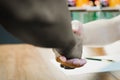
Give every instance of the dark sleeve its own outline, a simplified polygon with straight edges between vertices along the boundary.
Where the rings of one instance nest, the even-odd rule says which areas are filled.
[[[55,48],[65,49],[68,50],[67,53],[76,43],[76,41],[74,36],[72,32],[71,25],[70,12],[69,14],[68,8],[66,2],[66,0],[0,0],[0,22],[4,27],[4,28],[18,38],[22,40],[27,43],[33,44],[33,45],[46,47]]]

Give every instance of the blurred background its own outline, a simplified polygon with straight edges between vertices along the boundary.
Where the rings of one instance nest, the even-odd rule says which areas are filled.
[[[71,16],[73,20],[78,20],[84,23],[86,23],[90,21],[101,19],[108,19],[116,16],[120,14],[120,0],[68,0],[68,6],[71,12]]]

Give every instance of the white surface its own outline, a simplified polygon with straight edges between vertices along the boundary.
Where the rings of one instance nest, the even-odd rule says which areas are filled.
[[[64,69],[59,66],[61,65],[54,60],[54,59],[50,61],[54,64],[54,65],[67,75],[73,75],[80,74],[89,73],[98,72],[102,72],[111,71],[120,70],[120,57],[118,56],[113,56],[115,57],[111,56],[104,56],[102,57],[97,57],[95,58],[106,59],[111,59],[115,61],[115,62],[100,61],[91,60],[87,60],[87,64],[84,66],[80,68],[69,70]]]

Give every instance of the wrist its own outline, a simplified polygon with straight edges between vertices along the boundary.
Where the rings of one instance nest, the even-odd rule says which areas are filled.
[[[82,40],[80,39],[81,38],[75,35],[75,42],[70,43],[66,48],[57,48],[53,49],[53,50],[56,55],[57,56],[61,56],[59,55],[64,56],[68,59],[75,58],[81,58],[82,50]]]
[[[70,57],[70,53],[71,55],[72,50],[76,44],[76,40],[71,40],[73,41],[70,41],[68,45],[67,45],[63,48],[53,48],[53,52],[54,52],[56,56],[65,56],[68,60]]]

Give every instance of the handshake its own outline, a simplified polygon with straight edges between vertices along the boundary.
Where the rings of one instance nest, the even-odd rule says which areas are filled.
[[[81,59],[82,51],[82,30],[83,32],[82,28],[82,24],[78,21],[74,20],[76,21],[72,21],[72,29],[76,42],[76,43],[70,50],[68,49],[62,50],[64,49],[60,50],[62,49],[53,49],[54,54],[55,52],[56,57],[56,61],[60,63],[62,68],[69,69],[79,68],[80,67],[86,64],[86,60],[85,59]]]

